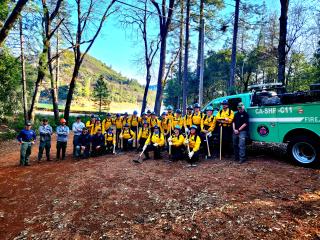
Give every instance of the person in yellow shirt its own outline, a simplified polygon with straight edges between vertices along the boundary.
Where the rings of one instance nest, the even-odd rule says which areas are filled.
[[[216,121],[214,116],[213,115],[213,108],[214,107],[210,106],[206,108],[206,114],[203,118],[201,124],[201,134],[202,146],[204,150],[207,159],[213,157],[208,155],[207,140],[208,140],[209,149],[210,151],[210,155],[214,154],[213,153],[213,132],[215,129]]]
[[[219,128],[222,128],[222,155],[229,157],[231,156],[233,152],[232,145],[232,135],[233,133],[232,124],[234,117],[234,112],[230,109],[229,108],[228,99],[227,101],[226,99],[221,102],[222,108],[217,114],[216,117],[217,125],[218,123]],[[219,131],[219,140],[220,138],[220,129]]]
[[[175,116],[173,117],[171,127],[172,125],[172,130],[174,130],[175,126],[178,125],[179,125],[181,129],[184,125],[184,121],[181,115],[182,115],[182,113],[180,109],[177,109],[175,113]]]
[[[191,105],[190,104],[187,108],[187,112],[185,116],[184,117],[184,132],[187,133],[188,133],[190,128],[192,125],[192,118],[193,106]]]
[[[124,126],[122,131],[120,135],[120,138],[123,142],[122,150],[125,151],[132,150],[133,142],[135,138],[135,134],[130,128],[128,123],[127,122]]]
[[[151,129],[150,131],[149,125],[147,121],[144,121],[142,126],[139,130],[138,138],[139,146],[138,151],[141,151],[143,147],[144,146],[146,141],[150,135],[151,133]]]
[[[156,125],[159,126],[160,124],[155,112],[152,112],[151,114],[151,118],[150,118],[149,123],[152,133],[153,131],[153,130]]]
[[[106,153],[112,154],[112,153],[114,154],[115,153],[116,139],[116,134],[114,134],[112,127],[109,127],[104,135],[105,139]]]
[[[201,143],[201,139],[197,133],[197,127],[196,125],[192,125],[190,129],[190,133],[189,134],[186,138],[184,143],[186,146],[188,150],[187,152],[186,159],[189,164],[188,167],[195,167],[197,166],[196,163],[199,159],[199,152]]]
[[[120,148],[119,144],[120,146],[120,136],[122,129],[123,126],[122,123],[121,115],[118,113],[117,112],[116,117],[113,121],[113,125],[115,125],[116,129],[116,148],[118,149]]]
[[[136,138],[135,139],[135,143],[137,149],[138,147],[138,139],[137,139],[139,131],[139,125],[141,121],[141,118],[137,116],[138,112],[135,110],[134,112],[133,110],[133,115],[129,117],[129,124],[131,128],[135,133]]]
[[[164,111],[161,115],[160,125],[160,129],[161,131],[164,135],[165,139],[167,139],[170,135],[170,131],[171,133],[170,129],[171,125],[170,121],[167,117],[166,113]]]
[[[155,127],[154,125],[154,132],[152,133],[151,134],[146,141],[145,144],[143,148],[145,156],[144,160],[150,159],[149,154],[150,150],[154,152],[154,159],[160,159],[161,157],[161,150],[165,143],[164,136],[161,132],[157,124]]]
[[[103,134],[105,130],[104,131],[104,127],[102,123],[100,118],[98,117],[97,117],[93,128],[92,129],[92,135],[94,135],[98,132],[99,128],[102,132]]]
[[[128,124],[130,128],[130,123],[129,121],[128,114],[129,113],[125,112],[122,117],[122,126],[125,126],[123,125]]]
[[[113,122],[112,117],[111,119],[111,114],[109,113],[107,113],[106,118],[102,121],[102,125],[103,125],[105,131],[106,131],[112,126]],[[103,134],[105,133],[104,131]]]
[[[95,134],[93,133],[95,125],[96,118],[94,114],[92,114],[90,120],[89,119],[86,123],[86,128],[87,128],[90,135],[91,135]]]
[[[170,136],[168,140],[169,144],[169,147],[171,147],[171,152],[172,156],[171,158],[173,161],[180,160],[183,158],[184,147],[184,143],[185,139],[182,133],[182,130],[180,126],[178,125],[176,125],[173,132],[172,136]]]
[[[151,112],[152,114],[151,110],[147,110],[146,115],[147,120],[150,126]]]
[[[201,128],[201,122],[204,115],[200,110],[200,106],[197,102],[194,106],[194,111],[192,115],[192,125],[198,126],[197,127],[197,132],[199,135]]]
[[[173,109],[173,108],[170,104],[167,108],[167,117],[170,121],[171,123],[174,116]]]
[[[147,116],[148,115],[144,112],[142,112],[141,115],[141,124],[145,122],[148,122],[149,123]]]

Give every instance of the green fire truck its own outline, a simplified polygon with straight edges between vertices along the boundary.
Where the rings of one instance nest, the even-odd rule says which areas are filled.
[[[253,88],[252,92],[217,98],[208,103],[207,106],[212,105],[217,111],[220,107],[220,104],[223,99],[227,99],[230,107],[233,111],[237,111],[237,103],[243,102],[249,115],[250,128],[249,133],[251,140],[260,142],[277,143],[288,143],[287,148],[287,154],[291,159],[300,165],[305,166],[320,166],[320,95],[319,90],[313,90],[305,92],[286,93],[269,90],[265,88],[260,91]]]

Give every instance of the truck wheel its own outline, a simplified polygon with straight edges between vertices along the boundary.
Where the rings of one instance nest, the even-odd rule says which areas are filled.
[[[299,165],[307,167],[315,166],[319,164],[320,152],[320,146],[319,142],[316,141],[311,138],[300,136],[301,137],[296,137],[290,140],[290,142],[288,145],[288,150],[287,150],[290,157],[293,161]]]

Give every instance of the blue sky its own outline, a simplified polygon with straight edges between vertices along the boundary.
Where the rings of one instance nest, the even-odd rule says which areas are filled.
[[[97,58],[113,68],[115,70],[127,77],[137,79],[140,83],[144,84],[144,74],[141,68],[142,63],[138,63],[134,61],[141,52],[141,48],[137,45],[136,38],[132,36],[130,30],[124,30],[120,25],[117,17],[111,17],[104,26],[100,36],[98,38],[90,50],[89,54]],[[265,0],[267,7],[269,11],[279,10],[280,6],[279,0]],[[234,9],[231,5],[234,5],[234,1],[230,0],[226,0],[227,5],[225,9],[222,13],[227,15],[234,11]],[[194,33],[191,38],[192,44],[196,45],[197,39],[197,33]],[[261,1],[249,0],[253,3],[257,3]],[[156,76],[157,66],[154,66],[154,71]],[[159,30],[155,27],[152,31],[156,32]],[[130,0],[122,0],[125,2],[130,2]],[[211,46],[206,46],[207,50]],[[155,78],[152,82],[155,83]]]

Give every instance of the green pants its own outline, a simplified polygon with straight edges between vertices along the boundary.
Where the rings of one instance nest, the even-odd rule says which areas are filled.
[[[51,141],[52,140],[47,140],[45,141],[41,141],[39,145],[38,161],[40,161],[42,157],[44,149],[45,149],[46,153],[47,160],[51,159],[50,158]]]
[[[29,158],[31,154],[31,150],[32,146],[31,142],[24,142],[26,143],[21,143],[20,156],[20,165],[23,166],[27,165],[29,162]]]

